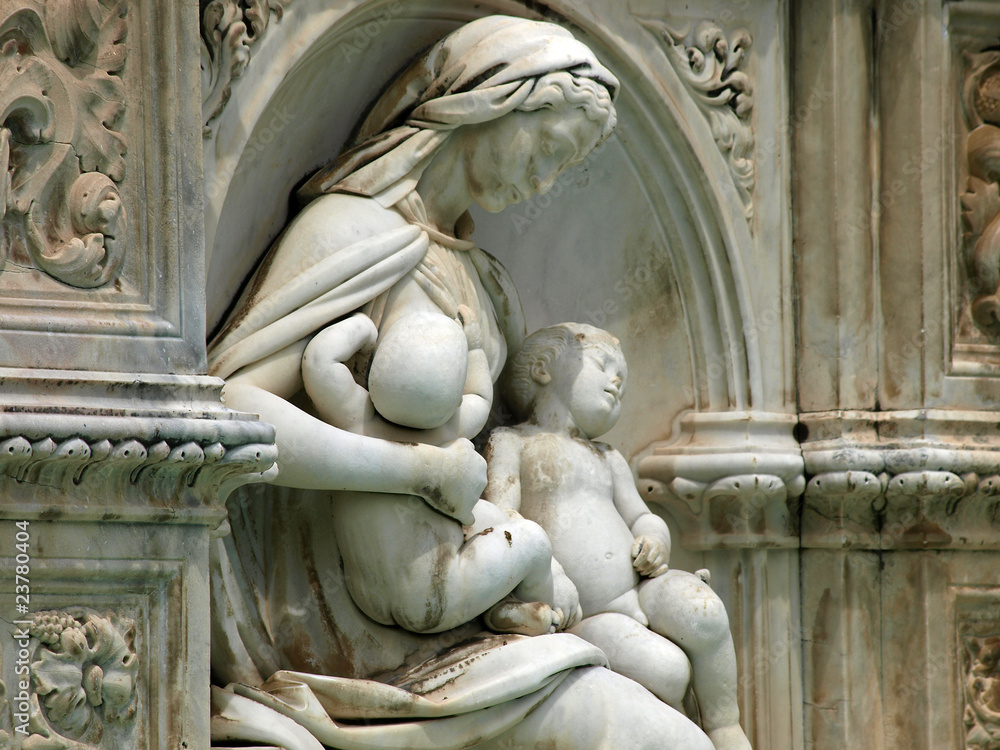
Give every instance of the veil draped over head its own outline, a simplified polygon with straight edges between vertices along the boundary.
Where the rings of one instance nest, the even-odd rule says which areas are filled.
[[[614,100],[620,84],[614,75],[598,61],[592,52],[564,29],[553,24],[505,16],[488,16],[465,25],[430,48],[386,90],[359,130],[357,140],[362,143],[313,176],[299,191],[299,197],[306,202],[326,193],[340,191],[379,198],[381,204],[391,206],[414,189],[423,167],[457,127],[493,121],[517,109],[525,102],[542,76],[561,71],[602,84]]]
[[[326,194],[340,192],[370,197],[385,208],[395,206],[410,224],[409,229],[380,235],[330,254],[322,238],[299,240],[299,248],[277,239],[226,324],[209,346],[209,371],[223,378],[278,351],[380,296],[422,260],[429,239],[467,251],[474,247],[466,238],[449,238],[429,227],[415,188],[424,169],[456,128],[495,120],[521,107],[545,75],[562,72],[603,85],[612,99],[617,95],[619,82],[586,46],[555,24],[504,16],[481,17],[455,31],[426,51],[384,92],[359,130],[358,145],[318,172],[297,193],[304,204]],[[490,294],[496,299],[518,299],[505,269],[489,255],[480,251],[469,254]],[[515,348],[524,332],[511,333],[523,323],[523,318],[504,326],[509,345]],[[272,263],[280,253],[284,263]],[[280,276],[272,266],[284,268]]]

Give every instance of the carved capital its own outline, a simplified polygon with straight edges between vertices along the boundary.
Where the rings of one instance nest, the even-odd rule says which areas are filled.
[[[708,122],[714,139],[726,159],[748,221],[752,218],[755,180],[755,164],[753,159],[754,139],[751,118],[754,101],[752,80],[743,68],[747,52],[753,41],[747,30],[736,30],[728,34],[717,25],[709,21],[702,21],[682,30],[676,30],[662,20],[639,18],[639,22],[658,39],[668,59]]]
[[[689,414],[682,420],[680,438],[672,443],[654,447],[653,453],[640,461],[638,468],[640,489],[648,501],[660,503],[680,526],[683,546],[689,549],[771,546],[797,546],[797,499],[805,487],[801,454],[792,433],[797,420],[792,415],[734,412],[711,414]]]
[[[919,410],[903,412],[831,412],[801,415],[802,425],[808,436],[802,447],[807,470],[811,476],[805,494],[802,522],[803,546],[871,549],[998,548],[997,534],[1000,529],[1000,478],[997,473],[1000,451],[988,449],[997,443],[995,415],[988,413]]]
[[[20,7],[0,22],[0,258],[0,269],[7,274],[33,267],[70,286],[84,288],[102,287],[116,278],[125,256],[128,222],[119,187],[126,174],[126,142],[120,131],[126,107],[125,87],[121,75],[127,57],[128,3],[109,0],[49,0],[45,4],[22,0]]]

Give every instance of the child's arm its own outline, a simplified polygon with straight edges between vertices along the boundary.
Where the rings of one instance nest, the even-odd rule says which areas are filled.
[[[518,512],[521,505],[520,463],[521,459],[521,440],[515,431],[507,428],[496,428],[491,434],[485,450],[485,456],[487,463],[487,486],[484,492],[484,499],[508,511]]]
[[[629,527],[635,539],[632,550],[633,565],[642,576],[654,577],[667,572],[671,546],[671,542],[669,530],[664,520],[650,511],[636,489],[633,477],[628,465],[623,456],[615,450],[608,448],[604,451],[613,477],[614,501],[616,508]]]
[[[350,370],[344,363],[360,351],[371,348],[377,340],[378,332],[373,322],[365,314],[357,313],[324,329],[313,337],[302,354],[301,368],[303,385],[319,416],[326,422],[346,431],[369,435],[364,425],[376,415],[367,390],[356,383]]]
[[[468,368],[462,403],[446,424],[430,430],[417,430],[397,425],[385,420],[375,409],[367,389],[357,384],[345,362],[359,352],[374,347],[378,337],[377,329],[368,317],[360,313],[327,327],[312,339],[302,355],[302,382],[319,415],[325,421],[343,430],[387,440],[442,445],[460,438],[472,438],[483,428],[492,404],[493,384],[486,355],[482,348],[482,334],[471,314],[464,306],[459,313],[467,312],[462,320],[469,342]]]

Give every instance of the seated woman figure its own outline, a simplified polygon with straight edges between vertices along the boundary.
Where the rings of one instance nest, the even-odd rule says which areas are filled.
[[[612,101],[618,82],[593,54],[559,26],[507,17],[487,17],[466,25],[436,44],[387,89],[360,130],[360,144],[315,176],[299,192],[306,205],[271,249],[210,349],[210,371],[225,380],[224,403],[275,425],[279,457],[276,487],[264,503],[230,502],[233,536],[218,542],[213,554],[213,672],[221,683],[245,683],[217,693],[218,738],[271,740],[292,747],[711,748],[709,740],[685,718],[639,686],[600,667],[604,654],[570,634],[487,637],[474,648],[454,644],[477,630],[475,620],[514,592],[541,601],[536,631],[556,627],[558,610],[574,610],[575,590],[555,585],[549,541],[538,526],[480,501],[487,467],[468,439],[486,425],[492,394],[509,350],[516,348],[525,333],[515,288],[497,261],[474,245],[467,210],[473,202],[493,212],[549,188],[564,169],[580,161],[608,134],[616,121]],[[410,377],[395,372],[371,400],[392,416],[337,425],[331,403],[345,383],[326,376],[348,365],[358,385],[370,395],[380,347],[398,346],[399,360],[415,362],[436,344],[413,331],[440,329],[445,335],[437,366],[447,382],[432,384],[426,404],[418,388],[390,403]],[[374,327],[358,332],[356,355],[343,337],[322,331],[361,311]],[[298,731],[280,718],[307,729],[300,745],[288,739]]]

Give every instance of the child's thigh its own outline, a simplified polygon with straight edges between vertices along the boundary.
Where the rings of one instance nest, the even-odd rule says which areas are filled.
[[[643,581],[639,588],[640,604],[649,621],[651,629],[676,643],[686,650],[695,649],[702,645],[713,644],[730,637],[729,622],[725,607],[718,595],[699,576],[679,570],[669,570],[663,575]]]

